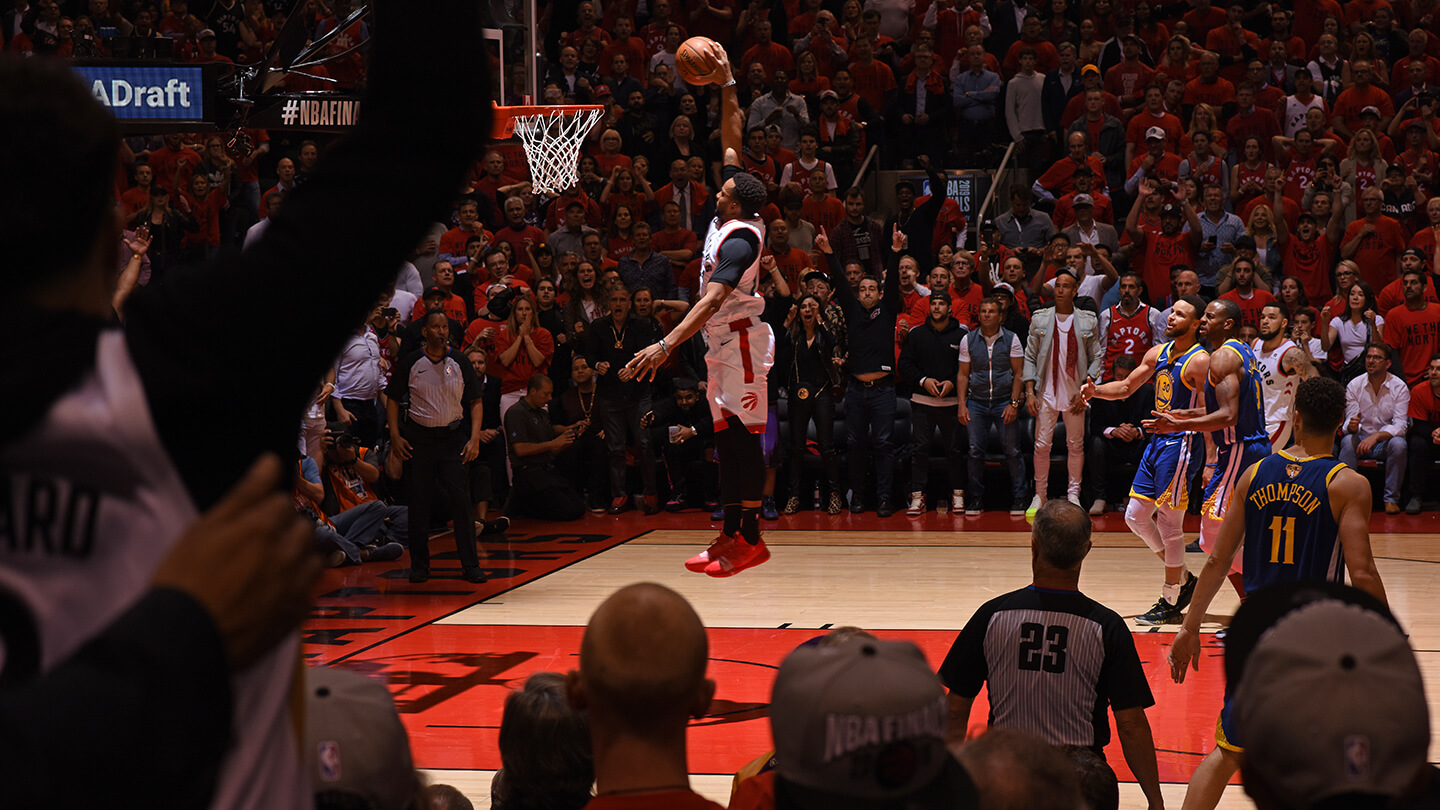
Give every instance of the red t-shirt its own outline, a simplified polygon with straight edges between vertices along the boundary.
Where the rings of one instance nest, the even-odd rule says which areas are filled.
[[[755,62],[761,63],[765,69],[767,80],[772,76],[777,69],[784,70],[789,75],[794,74],[794,58],[791,50],[778,43],[772,42],[767,45],[756,44],[744,53],[741,64],[747,66]]]
[[[886,94],[897,89],[894,73],[889,66],[873,58],[869,64],[858,60],[848,66],[853,80],[853,91],[867,101],[878,112],[885,108]]]
[[[1383,330],[1385,342],[1393,349],[1399,352],[1403,373],[1409,384],[1419,383],[1426,374],[1430,358],[1440,347],[1440,304],[1428,302],[1422,310],[1414,311],[1403,305],[1386,312]]]
[[[1067,155],[1058,160],[1038,178],[1039,185],[1058,197],[1068,195],[1074,191],[1073,174],[1083,165],[1089,168],[1097,179],[1097,188],[1104,188],[1104,163],[1094,155],[1087,156],[1083,164],[1077,163]]]
[[[1134,65],[1123,61],[1110,68],[1105,77],[1102,85],[1103,89],[1117,97],[1129,97],[1136,100],[1143,96],[1146,88],[1155,76],[1155,71],[1138,60]]]
[[[532,243],[531,249],[545,242],[545,233],[534,226],[524,225],[519,230],[508,224],[496,231],[494,238],[494,243],[505,242],[510,243],[514,251],[516,266],[512,268],[512,273],[523,280],[528,281],[531,275],[525,240],[530,239]]]
[[[479,236],[484,237],[488,246],[494,237],[478,225],[473,231],[468,231],[459,226],[450,229],[443,234],[439,242],[438,254],[443,255],[462,256],[465,252],[465,244],[472,237]]]
[[[1163,113],[1157,116],[1143,110],[1134,115],[1127,127],[1126,141],[1137,144],[1137,151],[1143,151],[1147,130],[1154,125],[1162,128],[1166,134],[1166,152],[1177,153],[1180,147],[1180,140],[1184,130],[1179,117],[1170,113]]]
[[[1233,301],[1241,308],[1241,326],[1250,326],[1258,329],[1260,312],[1263,307],[1276,302],[1275,297],[1267,291],[1259,289],[1253,289],[1250,298],[1244,298],[1237,289],[1233,289],[1219,296],[1223,299]]]
[[[489,367],[500,378],[502,394],[525,390],[531,377],[537,373],[546,373],[555,350],[553,337],[547,329],[537,326],[531,331],[531,342],[542,355],[542,362],[538,365],[533,363],[526,347],[522,346],[508,367],[501,360],[501,355],[517,340],[509,331],[508,324],[497,329],[488,359]]]
[[[1396,278],[1396,259],[1406,243],[1402,227],[1392,218],[1382,215],[1375,224],[1375,231],[1364,237],[1353,258],[1360,268],[1362,280],[1370,284],[1373,289],[1382,289]],[[1362,218],[1350,223],[1341,241],[1342,246],[1356,238],[1368,221]]]
[[[1287,276],[1295,277],[1301,285],[1308,299],[1316,305],[1331,298],[1330,271],[1334,266],[1334,247],[1327,237],[1320,235],[1310,242],[1305,242],[1292,235],[1287,240],[1284,250],[1283,265]]]
[[[1147,177],[1167,181],[1177,181],[1180,162],[1179,156],[1167,151],[1147,173]],[[1133,159],[1127,171],[1127,178],[1134,175],[1148,156],[1142,149]]]
[[[1374,85],[1363,89],[1355,85],[1341,92],[1336,99],[1332,116],[1341,118],[1352,132],[1361,129],[1360,113],[1365,107],[1374,106],[1379,110],[1383,120],[1394,115],[1393,104],[1387,92]]]
[[[148,154],[148,164],[154,172],[153,182],[171,193],[172,198],[176,193],[176,189],[188,189],[192,172],[201,164],[201,156],[194,150],[187,148],[172,150],[167,146]]]
[[[790,247],[783,253],[775,253],[767,245],[762,252],[762,256],[774,256],[777,265],[791,290],[791,295],[797,297],[800,283],[804,275],[815,267],[809,254],[805,251],[798,248]]]
[[[1440,396],[1437,395],[1427,379],[1418,383],[1411,390],[1409,410],[1408,415],[1411,419],[1428,422],[1432,429],[1440,427]]]
[[[1218,76],[1213,83],[1206,83],[1199,76],[1187,82],[1183,99],[1184,105],[1192,105],[1203,103],[1212,107],[1217,113],[1224,104],[1234,100],[1235,92],[1235,85],[1227,79]]]
[[[1144,262],[1143,277],[1150,300],[1156,301],[1170,295],[1170,274],[1172,266],[1180,264],[1193,268],[1195,264],[1195,250],[1189,232],[1181,232],[1169,237],[1161,232],[1147,234],[1144,244]]]
[[[811,196],[807,196],[802,202],[802,216],[815,227],[817,231],[830,232],[845,218],[844,203],[833,196],[827,194],[822,202]]]
[[[1376,307],[1378,312],[1387,312],[1396,307],[1404,306],[1403,281],[1398,278],[1377,293]],[[1426,282],[1425,301],[1440,303],[1440,297],[1437,296],[1432,276],[1426,274]]]
[[[978,324],[978,316],[980,305],[984,297],[984,292],[979,284],[972,282],[964,293],[959,292],[958,287],[952,286],[950,291],[952,302],[951,316],[958,322],[963,324],[970,329],[974,329]]]
[[[468,312],[463,299],[459,296],[451,293],[444,303],[443,308],[447,316],[461,324],[466,324],[468,320]],[[416,302],[411,314],[410,320],[414,321],[424,316],[427,310],[423,298]]]
[[[1268,160],[1271,156],[1272,137],[1282,134],[1276,117],[1273,113],[1254,107],[1249,114],[1233,114],[1226,123],[1225,129],[1229,141],[1242,149],[1246,138],[1255,137],[1260,139],[1262,154]]]

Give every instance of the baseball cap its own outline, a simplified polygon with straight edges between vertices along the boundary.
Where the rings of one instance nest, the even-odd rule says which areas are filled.
[[[1088,194],[1076,194],[1072,202],[1072,207],[1087,206],[1093,206],[1094,204],[1093,198]]]
[[[444,290],[437,286],[431,286],[425,290],[422,299],[434,297],[448,298],[448,294]]]
[[[1426,126],[1422,119],[1417,118],[1413,118],[1405,123],[1405,129],[1419,129],[1423,131]]]
[[[422,787],[414,770],[407,732],[399,718],[389,689],[382,683],[355,672],[325,667],[311,667],[306,670],[305,758],[317,793],[332,791],[361,797],[378,810],[397,810],[407,807]]]
[[[614,95],[608,85],[597,85],[593,90],[593,95],[596,97]]]
[[[1372,115],[1380,118],[1380,111],[1377,106],[1367,106],[1361,109],[1359,116]]]
[[[1404,258],[1408,256],[1413,256],[1423,261],[1428,260],[1423,249],[1411,247],[1404,250],[1401,254],[1401,258]]]
[[[206,28],[199,31],[197,35],[197,41],[209,38],[216,38],[216,32],[212,29]]]
[[[1155,139],[1163,140],[1167,137],[1164,129],[1158,126],[1152,126],[1147,129],[1145,134],[1146,140]]]
[[[944,687],[917,646],[908,641],[882,641],[858,637],[833,646],[802,646],[785,658],[776,677],[770,712],[776,755],[776,807],[861,808],[890,805],[903,798],[909,807],[942,808],[977,808],[975,786],[964,769],[946,748],[947,699]]]
[[[812,270],[803,276],[802,281],[807,284],[814,280],[819,280],[823,282],[828,286],[831,284],[830,279],[827,274],[817,270]]]
[[[1087,63],[1080,70],[1082,76],[1087,73],[1093,73],[1098,75],[1100,71],[1097,65]]]
[[[936,289],[931,291],[929,298],[932,301],[944,300],[947,303],[951,303],[952,299],[950,293],[945,290]]]
[[[1168,203],[1161,208],[1160,213],[1160,217],[1182,217],[1183,213],[1181,207],[1173,203]]]
[[[1347,794],[1402,795],[1425,765],[1429,739],[1429,720],[1423,682],[1413,653],[1399,627],[1388,616],[1348,599],[1321,598],[1290,609],[1264,630],[1249,653],[1232,700],[1236,736],[1245,742],[1247,763],[1274,793],[1297,806],[1310,806],[1326,798]]]
[[[1000,282],[992,286],[992,292],[1003,292],[1009,295],[1013,298],[1015,294],[1014,287],[1007,282]]]
[[[819,95],[819,99],[832,98],[838,100],[838,94],[833,90],[827,90],[822,91]]]

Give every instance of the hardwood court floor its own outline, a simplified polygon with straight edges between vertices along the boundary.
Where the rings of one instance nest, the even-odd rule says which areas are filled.
[[[414,587],[404,580],[404,562],[329,571],[305,637],[311,662],[347,667],[388,680],[409,730],[418,766],[465,791],[479,807],[488,806],[488,782],[499,762],[495,743],[503,697],[532,671],[571,669],[584,625],[599,602],[621,585],[649,580],[670,586],[690,600],[711,632],[711,675],[718,683],[715,713],[692,724],[689,753],[695,788],[723,804],[728,798],[731,772],[770,746],[766,709],[774,668],[795,645],[836,625],[858,625],[887,638],[911,638],[937,666],[960,628],[980,603],[1029,582],[1028,525],[992,512],[977,520],[931,514],[919,520],[805,513],[771,524],[765,537],[775,552],[771,562],[731,579],[717,580],[686,572],[679,563],[714,537],[707,515],[692,512],[678,515],[591,517],[574,524],[520,524],[504,540],[484,545],[489,581],[476,586],[445,574],[454,557],[448,536],[433,539],[436,578]],[[1178,808],[1190,770],[1213,743],[1213,724],[1221,700],[1221,647],[1208,641],[1199,673],[1182,686],[1171,683],[1164,660],[1168,631],[1134,627],[1157,705],[1150,710],[1168,805]],[[1407,627],[1430,688],[1432,723],[1440,723],[1440,624],[1432,607],[1440,588],[1440,519],[1429,516],[1374,519],[1372,541],[1393,608]],[[1149,608],[1157,596],[1161,567],[1115,514],[1098,519],[1095,548],[1086,560],[1081,589],[1128,618]],[[1122,778],[1122,808],[1145,806],[1114,744],[1109,759]],[[1216,601],[1207,629],[1216,629],[1232,614],[1238,601],[1227,588]],[[1253,807],[1237,785],[1227,792],[1222,808]],[[972,733],[984,729],[985,709],[979,704],[972,716]],[[1186,563],[1197,571],[1205,558],[1192,553]]]

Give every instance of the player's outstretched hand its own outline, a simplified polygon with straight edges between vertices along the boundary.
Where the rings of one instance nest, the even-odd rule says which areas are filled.
[[[1179,433],[1182,429],[1178,424],[1174,416],[1168,412],[1152,411],[1153,419],[1142,421],[1142,425],[1146,431],[1159,434]]]
[[[1191,667],[1198,673],[1199,667],[1199,655],[1200,647],[1198,634],[1192,632],[1182,626],[1171,645],[1168,658],[1171,668],[1172,679],[1178,684],[1183,683],[1187,674],[1187,669]]]
[[[634,375],[637,380],[643,381],[653,379],[656,369],[665,362],[666,354],[656,342],[647,346],[635,355],[633,359],[626,364],[625,370]]]
[[[296,513],[289,486],[280,489],[285,466],[273,453],[261,456],[225,497],[188,528],[154,574],[152,586],[177,589],[194,597],[210,613],[224,642],[228,660],[235,671],[245,668],[297,627],[309,610],[311,588],[323,569],[315,549],[313,524]]]

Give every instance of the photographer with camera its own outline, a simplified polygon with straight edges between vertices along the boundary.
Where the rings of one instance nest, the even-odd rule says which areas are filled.
[[[547,376],[537,373],[530,378],[525,396],[506,413],[504,423],[510,449],[514,480],[509,507],[516,515],[562,521],[578,520],[586,511],[583,498],[556,469],[554,463],[556,456],[568,449],[590,427],[588,418],[571,425],[554,426],[550,420],[548,407],[553,395],[553,384]]]
[[[373,488],[380,479],[380,469],[365,458],[369,452],[352,430],[338,421],[328,424],[322,444],[320,482],[323,488],[323,498],[318,502],[339,531],[362,548],[374,544],[395,543],[396,548],[382,557],[371,555],[369,559],[398,559],[402,550],[399,545],[408,535],[408,515],[405,507],[392,505],[382,500]]]

